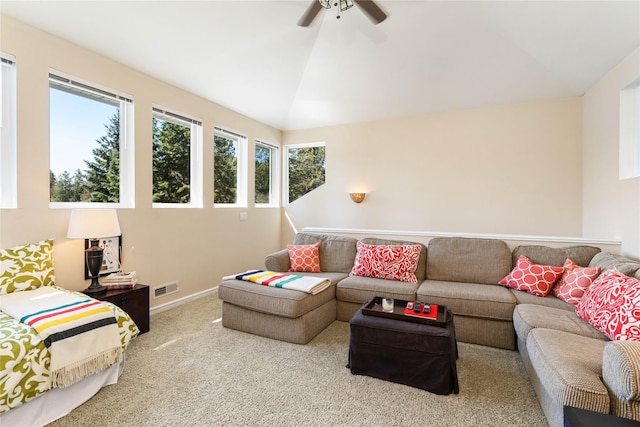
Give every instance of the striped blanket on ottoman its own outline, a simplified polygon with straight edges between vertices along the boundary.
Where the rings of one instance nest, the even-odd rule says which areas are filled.
[[[44,342],[49,351],[51,359],[50,364],[52,387],[66,387],[92,374],[121,361],[123,353],[116,319],[112,310],[101,302],[88,297],[83,297],[51,287],[42,287],[34,290],[16,292],[0,296],[0,311],[33,328]]]
[[[321,277],[297,275],[263,270],[250,270],[242,273],[229,276],[225,276],[222,280],[233,280],[233,279],[246,281],[266,286],[296,290],[309,293],[315,295],[321,292],[331,285],[330,279]]]

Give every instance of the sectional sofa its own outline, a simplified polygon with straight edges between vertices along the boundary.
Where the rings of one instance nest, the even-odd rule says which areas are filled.
[[[522,255],[535,264],[562,267],[568,257],[578,266],[609,268],[614,266],[622,273],[640,279],[640,263],[587,246],[556,248],[541,246],[518,246],[512,250],[502,240],[452,237],[433,238],[426,246],[419,243],[365,237],[360,242],[367,245],[420,245],[415,272],[416,283],[350,275],[357,258],[358,240],[349,237],[304,233],[297,233],[293,245],[318,245],[320,273],[296,273],[330,278],[332,285],[316,295],[290,290],[257,285],[238,280],[225,280],[219,286],[219,295],[223,303],[223,326],[284,341],[305,344],[335,320],[348,321],[363,304],[375,296],[387,296],[403,300],[418,300],[445,305],[452,309],[458,341],[519,351],[550,426],[562,426],[564,405],[640,420],[640,341],[613,341],[577,315],[574,306],[550,294],[544,297],[498,285],[514,268]],[[289,251],[285,249],[266,256],[265,269],[273,271],[287,272],[291,266]]]

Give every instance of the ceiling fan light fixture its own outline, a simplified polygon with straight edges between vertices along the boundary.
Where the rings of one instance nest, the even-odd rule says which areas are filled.
[[[308,27],[318,15],[322,8],[329,9],[334,5],[338,10],[337,15],[337,19],[340,19],[340,13],[345,11],[353,7],[354,3],[356,3],[362,11],[374,24],[378,24],[385,20],[387,16],[374,1],[376,0],[309,0],[310,3],[307,9],[298,22],[298,25],[302,27]]]
[[[340,11],[344,12],[345,11],[352,7],[353,7],[354,4],[352,0],[340,0]]]

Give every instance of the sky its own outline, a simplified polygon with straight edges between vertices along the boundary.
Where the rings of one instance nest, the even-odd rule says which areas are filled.
[[[97,147],[97,140],[106,133],[106,125],[114,114],[118,112],[118,108],[111,105],[64,92],[56,89],[50,89],[50,168],[56,176],[67,170],[72,176],[77,169],[86,170],[85,160],[93,160],[92,149]]]

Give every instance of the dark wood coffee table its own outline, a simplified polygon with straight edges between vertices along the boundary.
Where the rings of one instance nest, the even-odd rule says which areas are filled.
[[[390,317],[364,314],[361,307],[350,321],[349,367],[352,374],[365,375],[414,387],[442,395],[458,393],[459,389],[456,364],[457,354],[457,345],[455,337],[455,330],[450,309],[443,323],[437,325],[408,321],[401,317]],[[404,311],[405,301],[396,300],[394,312]],[[365,310],[370,305],[364,304]]]

